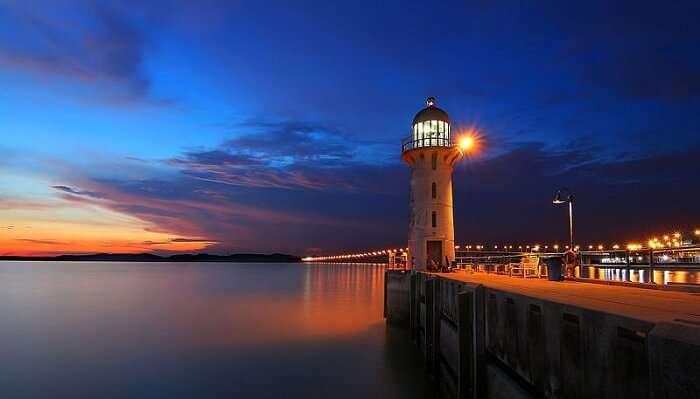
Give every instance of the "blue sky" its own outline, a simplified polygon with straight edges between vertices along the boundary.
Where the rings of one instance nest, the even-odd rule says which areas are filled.
[[[400,139],[407,135],[410,121],[427,96],[435,96],[458,127],[476,126],[484,137],[483,152],[460,165],[455,173],[455,215],[458,242],[553,242],[566,240],[561,212],[550,207],[549,196],[562,185],[577,192],[578,235],[584,243],[647,239],[649,234],[696,228],[700,221],[697,204],[700,145],[700,104],[699,7],[696,2],[653,3],[639,2],[544,2],[528,5],[521,2],[298,2],[150,1],[130,5],[114,1],[5,1],[0,3],[0,150],[7,155],[0,162],[0,215],[9,227],[0,237],[4,253],[14,253],[19,240],[42,241],[41,247],[22,249],[33,253],[103,250],[158,251],[171,250],[325,252],[398,246],[406,240],[408,168],[399,162]],[[116,235],[93,240],[75,232],[102,228],[95,217],[113,221]]]

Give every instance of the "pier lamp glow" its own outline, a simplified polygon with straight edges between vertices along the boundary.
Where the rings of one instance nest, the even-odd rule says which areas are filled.
[[[552,202],[555,205],[560,205],[568,203],[569,217],[569,248],[574,248],[573,227],[573,202],[574,196],[568,189],[564,188],[563,189],[557,190],[553,199]]]

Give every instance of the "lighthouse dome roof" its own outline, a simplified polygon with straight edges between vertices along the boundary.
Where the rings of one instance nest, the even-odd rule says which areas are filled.
[[[449,124],[449,117],[447,113],[443,110],[435,106],[436,102],[435,97],[430,97],[426,100],[427,104],[427,107],[419,111],[415,116],[412,124],[414,125],[421,122],[434,120],[448,122]]]

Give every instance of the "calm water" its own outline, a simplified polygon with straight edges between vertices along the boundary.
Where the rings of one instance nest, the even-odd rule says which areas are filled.
[[[0,262],[0,398],[84,397],[119,398],[163,397],[168,398],[264,398],[271,397],[336,398],[372,397],[393,398],[425,398],[432,390],[415,349],[401,330],[388,334],[383,319],[383,267],[366,265],[119,263]]]

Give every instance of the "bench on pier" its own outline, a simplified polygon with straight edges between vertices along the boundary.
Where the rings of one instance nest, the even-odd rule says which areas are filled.
[[[464,263],[459,265],[459,268],[467,272],[474,272],[475,270],[475,264],[471,263]]]
[[[541,277],[540,264],[540,258],[537,256],[523,256],[519,263],[509,263],[509,276],[520,276],[524,278],[533,277]]]

